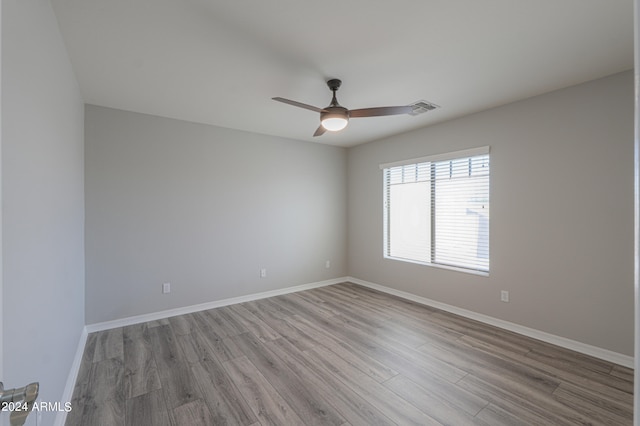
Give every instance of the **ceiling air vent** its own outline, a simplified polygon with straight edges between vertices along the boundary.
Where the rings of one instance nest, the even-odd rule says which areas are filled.
[[[408,114],[414,116],[422,114],[435,109],[440,107],[439,106],[429,102],[422,100],[415,102],[409,105],[414,109]]]

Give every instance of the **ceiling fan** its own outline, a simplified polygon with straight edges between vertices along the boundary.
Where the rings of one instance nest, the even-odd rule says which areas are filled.
[[[279,97],[271,98],[274,100],[320,113],[320,118],[321,124],[312,136],[319,136],[323,134],[327,131],[340,131],[346,127],[350,118],[370,117],[395,115],[404,114],[409,114],[413,112],[413,106],[378,107],[349,110],[338,103],[336,96],[336,92],[342,84],[341,80],[337,79],[329,79],[327,84],[333,95],[330,105],[324,108],[320,108],[310,105]]]

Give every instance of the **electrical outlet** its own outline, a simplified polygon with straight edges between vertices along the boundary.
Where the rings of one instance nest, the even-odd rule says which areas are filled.
[[[260,271],[260,276],[261,278],[265,278],[267,276],[267,272],[266,268],[262,268]]]
[[[509,302],[509,291],[503,290],[502,289],[500,296],[500,300],[503,302]]]
[[[162,291],[163,294],[167,294],[170,293],[171,289],[171,284],[167,282],[163,284]]]
[[[331,266],[330,260],[326,260],[325,264],[325,268],[329,269]]]

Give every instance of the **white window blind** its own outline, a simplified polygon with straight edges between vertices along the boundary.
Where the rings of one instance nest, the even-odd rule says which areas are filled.
[[[485,272],[489,272],[489,148],[485,147],[477,149],[381,165],[384,177],[384,253],[386,257],[423,263]]]

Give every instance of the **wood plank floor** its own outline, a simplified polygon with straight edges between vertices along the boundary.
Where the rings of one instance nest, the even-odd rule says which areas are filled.
[[[632,425],[633,412],[633,370],[352,284],[347,283],[89,334],[66,425],[71,426],[122,425],[130,426],[197,425],[523,425]]]

